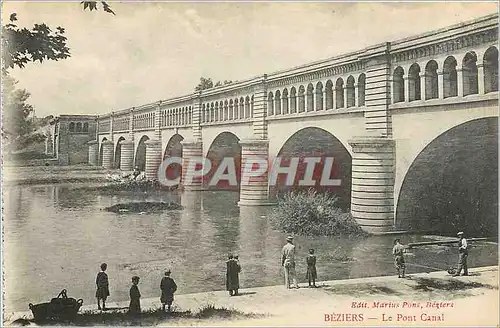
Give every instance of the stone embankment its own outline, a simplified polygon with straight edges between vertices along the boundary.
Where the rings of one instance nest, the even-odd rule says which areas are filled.
[[[499,321],[498,267],[470,268],[470,276],[454,277],[443,271],[427,273],[411,274],[404,279],[399,279],[395,276],[389,276],[342,280],[319,282],[317,288],[309,288],[302,284],[300,289],[287,290],[282,286],[276,286],[242,289],[238,297],[231,297],[224,291],[179,295],[175,296],[174,309],[177,313],[187,311],[195,312],[208,305],[229,309],[254,316],[226,318],[215,316],[204,319],[171,316],[160,321],[158,325],[245,326],[262,326],[266,325],[281,326],[400,326],[404,325],[423,326],[498,326]],[[141,299],[142,311],[152,311],[160,307],[159,298]],[[96,315],[96,325],[103,325],[102,316],[95,305],[85,305],[80,311]],[[8,324],[19,318],[30,318],[30,312],[7,314],[4,322]],[[127,302],[110,302],[108,307],[126,311]],[[130,321],[122,324],[129,325]]]

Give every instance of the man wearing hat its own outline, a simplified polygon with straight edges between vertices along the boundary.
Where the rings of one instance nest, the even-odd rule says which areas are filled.
[[[288,235],[287,239],[287,244],[283,246],[282,253],[282,265],[284,269],[285,281],[285,287],[289,289],[290,287],[290,281],[291,279],[295,288],[299,288],[297,282],[295,268],[295,245],[293,245],[293,237]]]
[[[394,256],[394,264],[397,270],[398,274],[398,278],[404,278],[405,276],[405,266],[404,253],[405,247],[400,243],[400,239],[399,238],[394,240],[393,254]]]
[[[457,235],[459,238],[458,246],[459,248],[459,252],[458,269],[455,275],[453,276],[459,276],[463,268],[464,271],[463,276],[468,276],[467,258],[468,256],[467,242],[465,238],[464,237],[464,233],[462,232],[458,232]]]

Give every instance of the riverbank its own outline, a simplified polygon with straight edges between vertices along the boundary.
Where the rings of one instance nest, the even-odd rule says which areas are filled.
[[[210,305],[231,310],[238,315],[223,317],[217,315],[200,318],[178,315],[169,316],[158,322],[159,325],[244,326],[259,326],[268,325],[291,326],[311,325],[318,326],[381,326],[399,326],[409,324],[417,326],[498,326],[499,321],[498,312],[499,307],[498,292],[498,266],[469,269],[470,277],[453,277],[444,271],[408,275],[406,279],[399,279],[395,276],[388,276],[318,282],[318,288],[308,288],[302,283],[300,289],[287,290],[282,286],[276,286],[242,289],[239,297],[231,297],[224,291],[179,295],[175,297],[174,308],[175,313],[196,313]],[[103,315],[96,309],[96,305],[84,305],[80,311],[90,317],[89,325],[107,325]],[[160,307],[158,298],[141,299],[142,310],[151,312]],[[4,324],[10,324],[18,318],[31,319],[31,312],[19,312],[5,315]],[[124,312],[129,302],[111,302],[106,305],[118,312]],[[133,321],[124,321],[119,325],[131,325]],[[110,319],[114,314],[106,314]]]
[[[44,184],[67,183],[76,183],[91,182],[102,183],[107,182],[106,176],[109,174],[122,173],[118,170],[108,170],[101,167],[98,167],[86,165],[72,165],[70,166],[38,166],[34,167],[26,166],[7,166],[3,167],[3,179],[5,185],[27,185]]]

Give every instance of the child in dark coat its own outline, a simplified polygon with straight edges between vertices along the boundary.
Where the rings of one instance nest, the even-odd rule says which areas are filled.
[[[102,310],[106,310],[106,306],[105,303],[108,296],[110,295],[109,290],[109,283],[107,274],[105,272],[107,268],[107,264],[106,263],[102,263],[100,267],[102,271],[98,273],[96,279],[96,283],[97,287],[96,294],[98,309],[101,310],[100,300],[102,300]]]
[[[316,262],[316,257],[314,254],[314,249],[310,249],[308,255],[306,259],[307,265],[307,272],[306,277],[308,280],[309,287],[313,287],[316,288],[315,280],[317,279]],[[311,284],[312,281],[312,286]]]
[[[165,277],[162,278],[160,286],[161,291],[162,291],[160,300],[161,300],[163,312],[164,311],[167,304],[169,313],[171,310],[171,306],[173,302],[174,298],[174,294],[177,289],[177,286],[174,280],[170,277],[171,272],[172,271],[168,270],[165,272]]]
[[[141,295],[139,290],[138,288],[138,284],[140,279],[138,276],[134,276],[133,278],[132,276],[132,285],[130,289],[130,298],[129,311],[128,313],[132,315],[137,315],[141,313],[140,300]]]

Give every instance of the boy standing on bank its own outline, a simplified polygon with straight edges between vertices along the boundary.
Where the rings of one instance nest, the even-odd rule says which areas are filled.
[[[96,279],[96,283],[97,287],[96,294],[98,309],[101,310],[105,311],[106,307],[105,303],[108,296],[110,295],[109,290],[109,285],[108,276],[105,272],[107,268],[107,264],[106,263],[102,263],[100,267],[101,267],[101,272],[98,273]],[[101,309],[100,300],[102,300],[102,307]]]
[[[166,270],[165,275],[162,279],[160,285],[161,293],[162,291],[161,296],[160,301],[161,299],[162,307],[163,311],[165,311],[165,307],[168,306],[168,312],[171,312],[171,306],[173,302],[174,298],[174,294],[177,289],[177,286],[174,280],[170,277],[171,271],[172,270]]]

